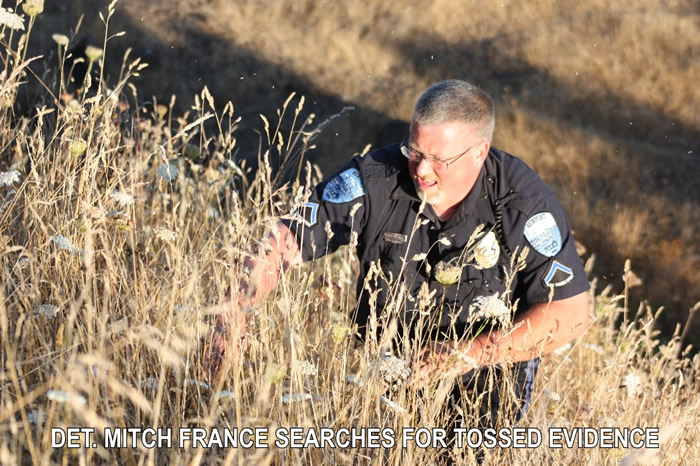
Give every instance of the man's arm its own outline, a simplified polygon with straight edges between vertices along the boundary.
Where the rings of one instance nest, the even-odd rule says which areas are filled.
[[[422,363],[418,379],[424,378],[434,371],[444,371],[453,375],[460,375],[476,368],[500,363],[506,361],[516,362],[529,360],[548,353],[583,334],[590,324],[588,291],[572,297],[532,306],[513,322],[513,326],[517,328],[508,335],[500,330],[482,334],[471,341],[466,341],[459,344],[446,341],[433,343],[423,350],[421,356]],[[449,363],[453,363],[457,360],[456,366],[452,369],[444,366]]]
[[[295,236],[284,223],[278,222],[268,236],[267,244],[262,245],[259,255],[245,257],[244,267],[248,275],[241,283],[238,292],[237,302],[239,310],[250,308],[259,302],[276,287],[281,272],[291,266],[296,265],[302,262],[302,256]]]
[[[258,303],[276,287],[281,272],[289,267],[302,262],[302,256],[294,235],[283,222],[279,222],[269,235],[267,244],[263,244],[258,255],[246,257],[244,265],[248,275],[240,282],[237,295],[233,294],[228,304],[229,308],[227,312],[217,316],[215,323],[209,334],[205,345],[202,349],[202,363],[204,374],[209,380],[213,380],[219,372],[225,352],[231,347],[233,336],[232,327],[236,325],[239,345],[241,349],[245,348],[245,341],[247,318],[246,310]]]

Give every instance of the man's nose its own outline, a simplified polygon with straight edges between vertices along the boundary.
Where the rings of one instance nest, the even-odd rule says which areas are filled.
[[[418,162],[417,166],[416,167],[416,174],[419,176],[423,177],[432,173],[433,169],[429,162],[423,157],[421,157]]]

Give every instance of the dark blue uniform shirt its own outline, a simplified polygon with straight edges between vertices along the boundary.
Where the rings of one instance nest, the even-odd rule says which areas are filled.
[[[511,268],[511,257],[528,247],[525,267],[516,274],[506,295],[510,302],[517,302],[517,313],[535,304],[571,297],[589,289],[581,260],[577,254],[568,219],[558,200],[537,174],[519,159],[505,152],[492,148],[472,190],[448,221],[441,221],[430,206],[422,205],[408,170],[408,162],[395,144],[355,157],[335,174],[314,188],[307,203],[284,222],[295,234],[304,260],[311,260],[335,251],[342,245],[355,244],[360,264],[360,275],[357,286],[358,299],[356,319],[362,331],[373,309],[379,316],[387,305],[399,311],[400,325],[412,332],[421,310],[417,299],[423,286],[434,292],[435,306],[428,311],[439,324],[430,330],[433,336],[438,332],[448,339],[454,331],[459,336],[475,325],[470,322],[470,306],[476,297],[506,293],[506,274]],[[457,283],[445,286],[436,280],[435,271],[439,262],[456,262],[460,256],[471,260],[462,262]],[[370,290],[379,289],[375,304],[371,305],[366,280]],[[469,239],[480,224],[484,227],[467,248]],[[373,263],[382,273],[377,276],[370,270]]]

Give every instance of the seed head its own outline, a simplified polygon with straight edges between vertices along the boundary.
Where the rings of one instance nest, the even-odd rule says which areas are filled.
[[[85,54],[88,59],[92,62],[99,60],[103,55],[103,50],[100,48],[90,45],[88,45],[85,49]]]
[[[455,264],[451,264],[448,262],[441,261],[435,266],[434,275],[436,280],[444,287],[446,287],[457,283],[461,275],[461,268]]]
[[[58,33],[54,33],[56,34],[52,34],[52,38],[59,46],[63,46],[64,47],[69,43],[69,39],[66,35]]]
[[[78,157],[84,154],[87,148],[87,143],[81,139],[76,140],[69,142],[69,150],[74,157]]]
[[[39,316],[43,315],[49,318],[53,318],[58,314],[59,310],[58,306],[47,304],[41,304],[34,309],[34,313]]]
[[[32,17],[36,16],[40,14],[44,11],[44,0],[25,0],[22,4],[23,11],[28,15]]]
[[[352,335],[352,328],[348,327],[348,326],[341,323],[335,323],[332,328],[332,337],[335,343],[339,344]]]

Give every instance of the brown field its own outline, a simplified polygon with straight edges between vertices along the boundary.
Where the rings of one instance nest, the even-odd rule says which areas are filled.
[[[155,95],[164,104],[177,95],[176,109],[187,110],[194,95],[206,84],[217,103],[231,101],[242,118],[237,136],[240,157],[255,158],[262,126],[258,113],[271,117],[293,91],[306,97],[302,117],[314,112],[317,123],[351,105],[355,110],[334,121],[316,140],[317,147],[309,156],[327,175],[369,144],[376,147],[405,138],[414,100],[430,84],[440,79],[461,78],[486,88],[497,99],[498,115],[494,145],[524,158],[555,190],[567,208],[579,240],[596,258],[596,271],[618,290],[622,287],[621,273],[624,260],[629,258],[645,286],[632,291],[634,301],[647,300],[654,306],[665,305],[664,334],[671,334],[676,322],[685,322],[690,308],[700,297],[700,242],[696,226],[700,224],[700,144],[700,88],[692,77],[700,75],[698,6],[692,1],[643,1],[613,6],[607,2],[547,1],[530,2],[306,1],[121,1],[112,29],[128,31],[126,36],[114,40],[109,72],[115,74],[124,49],[130,47],[150,65],[135,82],[143,102]],[[109,2],[75,1],[67,5],[51,6],[38,22],[45,35],[35,45],[53,50],[48,32],[68,32],[82,13],[86,17],[79,34],[100,45],[103,29],[95,7]],[[700,321],[693,333],[700,336]]]
[[[379,355],[372,344],[356,349],[344,332],[352,307],[351,258],[346,251],[294,270],[253,314],[248,353],[228,356],[229,371],[214,385],[202,384],[197,350],[211,315],[219,312],[228,288],[237,289],[242,254],[258,240],[274,214],[288,211],[295,199],[276,176],[279,162],[298,152],[327,175],[355,153],[405,138],[414,100],[432,81],[462,78],[490,90],[499,107],[494,145],[522,157],[552,186],[567,209],[594,283],[591,330],[570,348],[545,357],[525,424],[545,431],[551,426],[659,427],[661,449],[496,449],[487,453],[485,464],[693,464],[699,455],[700,355],[679,340],[691,308],[700,298],[700,285],[699,88],[700,11],[693,1],[644,1],[617,7],[604,2],[459,2],[151,0],[118,2],[108,27],[113,36],[95,65],[92,90],[78,94],[76,82],[59,92],[59,49],[50,35],[63,32],[75,44],[83,37],[102,49],[108,1],[47,2],[43,13],[25,24],[29,47],[23,52],[21,33],[4,28],[0,51],[4,70],[0,87],[0,173],[18,172],[0,190],[0,464],[251,464],[439,464],[449,455],[465,465],[474,462],[473,452],[409,449],[294,450],[116,449],[51,449],[52,426],[226,426],[374,426],[442,426],[440,373],[422,393],[406,384],[390,397],[401,409],[380,400],[387,387],[371,373]],[[120,72],[126,48],[150,65],[132,77]],[[626,258],[643,283],[624,288],[623,273]],[[700,315],[683,341],[700,345]],[[414,362],[419,349],[408,343],[401,357]],[[308,132],[320,126],[311,148],[301,149]],[[175,181],[167,183],[166,163],[179,168]],[[363,385],[346,383],[349,373],[364,377]],[[623,316],[639,308],[635,320],[622,324]],[[272,126],[266,135],[261,113]],[[270,149],[270,165],[259,155]]]

